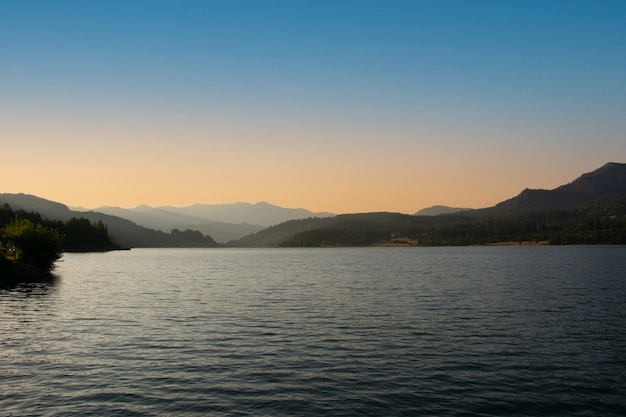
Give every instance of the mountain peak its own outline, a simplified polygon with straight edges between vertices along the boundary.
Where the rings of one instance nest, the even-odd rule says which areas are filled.
[[[468,208],[451,207],[443,205],[435,205],[430,207],[421,209],[413,215],[434,216],[444,214],[450,214],[468,210],[472,210]]]
[[[592,195],[604,194],[625,189],[626,189],[626,164],[620,163],[610,162],[595,170],[584,174],[571,183],[558,188],[556,190],[566,190],[570,192]]]
[[[141,204],[141,205],[135,207],[131,210],[138,211],[144,211],[151,210],[154,208],[150,206],[145,204]],[[112,207],[107,207],[110,208],[114,208]]]
[[[270,208],[279,207],[265,201],[261,201],[254,204],[254,206],[261,207],[272,207]]]
[[[618,176],[626,174],[626,163],[608,162],[601,167],[593,171],[581,175],[581,178],[586,177],[600,175],[605,175]]]
[[[626,190],[626,164],[622,163],[609,162],[596,170],[583,174],[572,182],[551,190],[539,189],[525,189],[515,197],[499,203],[493,208],[483,209],[489,212],[495,211],[511,213],[529,211],[558,210],[571,210],[607,196],[613,193]]]

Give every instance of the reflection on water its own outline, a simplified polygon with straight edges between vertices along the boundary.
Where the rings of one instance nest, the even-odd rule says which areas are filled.
[[[12,322],[13,326],[11,332],[22,331],[27,336],[32,330],[41,327],[41,323],[47,321],[54,312],[54,307],[58,300],[57,296],[59,279],[58,276],[50,276],[50,278],[40,282],[20,283],[8,288],[0,289],[0,316],[5,324]],[[9,337],[5,337],[5,341],[15,341],[15,332]]]
[[[23,285],[0,291],[0,410],[7,415],[125,415],[148,416],[260,415],[487,416],[625,415],[626,368],[626,248],[622,247],[469,248],[213,250],[136,250],[104,254],[67,254],[55,282]]]
[[[49,276],[36,282],[15,283],[0,289],[0,312],[9,314],[22,304],[26,308],[34,303],[45,303],[48,298],[53,297],[58,288],[60,277],[55,274],[49,274]]]

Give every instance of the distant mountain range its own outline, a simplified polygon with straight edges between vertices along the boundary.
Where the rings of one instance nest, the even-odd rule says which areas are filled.
[[[130,220],[93,211],[79,211],[71,210],[65,205],[28,194],[0,194],[0,204],[7,204],[14,210],[35,211],[41,214],[44,219],[49,219],[66,221],[74,217],[87,219],[92,223],[102,221],[107,227],[109,232],[114,238],[117,243],[124,247],[174,247],[181,246],[180,240],[173,237],[169,234],[140,226]]]
[[[457,213],[463,211],[472,210],[469,208],[458,208],[441,205],[437,205],[422,209],[413,215],[420,216],[433,216],[443,214],[448,214]]]
[[[175,228],[183,230],[188,229],[198,230],[204,234],[212,236],[217,242],[225,242],[233,240],[285,221],[313,217],[329,217],[335,214],[324,212],[316,213],[303,209],[284,208],[264,202],[260,202],[255,204],[239,202],[238,203],[213,205],[205,204],[198,204],[186,207],[163,206],[154,208],[144,205],[129,209],[114,207],[98,207],[95,211],[131,220],[139,225],[167,232]]]
[[[382,241],[393,243],[411,242],[428,245],[456,245],[493,243],[503,241],[541,240],[553,243],[626,243],[626,163],[609,163],[594,171],[587,173],[570,183],[552,190],[525,190],[515,197],[488,208],[480,209],[456,209],[443,206],[436,206],[420,212],[416,215],[404,215],[397,213],[373,213],[347,214],[324,219],[296,220],[273,226],[229,244],[236,246],[337,246],[366,245]]]
[[[469,224],[486,218],[523,217],[530,223],[545,219],[533,227],[547,227],[545,218],[560,224],[574,219],[593,223],[598,216],[621,220],[626,214],[626,163],[608,163],[603,166],[553,190],[539,190],[525,189],[519,195],[490,207],[481,209],[466,209],[435,206],[422,210],[413,215],[404,215],[397,213],[370,213],[335,215],[331,213],[316,213],[303,209],[282,208],[265,202],[211,205],[199,204],[187,207],[156,207],[140,206],[133,209],[102,207],[94,211],[81,211],[71,210],[63,204],[24,194],[0,194],[0,204],[8,203],[12,208],[39,212],[46,218],[66,220],[72,217],[85,217],[93,222],[103,221],[120,244],[135,247],[176,246],[167,233],[172,229],[187,229],[198,230],[219,242],[227,242],[234,246],[277,246],[281,244],[294,245],[316,242],[319,237],[333,240],[338,244],[364,244],[372,239],[391,239],[404,233],[414,233],[425,228],[456,226],[458,232]],[[556,216],[548,213],[555,211],[570,213]]]
[[[303,209],[284,208],[264,202],[254,204],[246,203],[222,204],[216,205],[198,204],[187,207],[175,207],[165,206],[155,208],[143,205],[132,209],[125,209],[117,207],[101,207],[95,210],[77,209],[73,210],[63,204],[24,194],[0,194],[0,204],[8,203],[12,208],[40,212],[45,218],[67,220],[72,217],[84,217],[94,222],[100,220],[108,226],[111,233],[123,244],[131,246],[161,246],[161,241],[166,240],[161,232],[169,233],[172,229],[187,230],[185,229],[197,230],[221,243],[237,239],[275,224],[294,219],[333,216],[333,213],[316,213]]]

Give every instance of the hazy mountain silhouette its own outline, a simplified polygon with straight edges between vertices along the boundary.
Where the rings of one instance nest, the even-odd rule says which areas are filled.
[[[405,236],[436,227],[449,226],[447,240],[441,237],[425,237],[435,244],[471,244],[471,239],[464,238],[471,233],[490,232],[487,219],[505,219],[494,228],[504,230],[511,225],[515,228],[526,223],[532,223],[534,227],[545,228],[546,220],[553,224],[560,223],[561,230],[552,234],[556,242],[594,242],[593,238],[577,240],[571,240],[571,230],[567,230],[568,225],[580,226],[576,222],[583,218],[595,224],[596,219],[623,216],[626,205],[626,164],[609,163],[596,170],[585,174],[572,182],[552,190],[525,190],[515,197],[488,208],[480,209],[468,209],[448,214],[432,215],[403,215],[396,213],[365,213],[340,215],[332,218],[295,220],[276,225],[229,243],[233,246],[311,246],[358,245],[396,236]],[[617,224],[614,229],[608,229],[617,236],[612,236],[606,231],[600,242],[620,242],[622,238]],[[482,240],[478,237],[474,243]]]
[[[242,237],[248,234],[262,230],[264,226],[245,223],[238,223],[238,224],[213,221],[205,218],[197,217],[160,208],[154,208],[145,205],[132,209],[127,209],[116,207],[99,207],[96,211],[116,216],[130,220],[142,226],[166,232],[175,229],[184,230],[188,229],[197,230],[212,237],[219,242],[225,242]]]
[[[422,209],[413,215],[420,216],[431,216],[443,214],[448,214],[457,213],[463,211],[472,210],[468,208],[457,208],[446,206],[440,205],[437,205]]]
[[[135,209],[127,209],[116,207],[105,206],[94,209],[96,211],[124,218],[132,221],[142,226],[164,231],[168,231],[174,228],[179,228],[184,225],[193,225],[206,223],[207,219],[171,212],[166,210],[144,206],[141,206]]]
[[[256,225],[252,225],[245,223],[236,224],[230,223],[212,222],[204,224],[194,225],[193,229],[197,230],[206,235],[213,237],[217,242],[224,243],[262,230],[264,227]]]
[[[66,205],[24,193],[14,194],[5,193],[0,195],[0,204],[9,204],[13,210],[35,211],[40,213],[44,218],[60,220],[66,221],[72,217],[75,217],[73,213]]]
[[[13,210],[35,211],[41,214],[43,218],[66,221],[72,217],[85,218],[93,222],[102,221],[107,227],[109,232],[120,245],[126,247],[168,247],[195,246],[197,243],[185,241],[186,236],[178,234],[177,236],[144,227],[124,218],[94,211],[77,211],[71,210],[65,205],[28,194],[0,194],[0,204],[9,204]]]
[[[324,219],[336,217],[330,213],[314,213],[304,209],[292,209],[275,206],[265,202],[253,204],[241,203],[215,205],[199,204],[181,208],[164,206],[156,208],[141,206],[131,209],[104,207],[96,211],[73,211],[63,204],[24,194],[0,194],[0,204],[8,203],[15,210],[39,211],[45,218],[67,220],[72,217],[84,217],[93,222],[101,221],[107,225],[111,234],[123,245],[141,247],[160,247],[185,245],[166,233],[173,228],[198,230],[222,242],[239,239],[236,245],[264,245],[289,238],[289,234],[309,231],[321,227],[336,227],[338,223],[350,222],[350,229],[369,228],[373,219],[380,223],[381,219],[387,222],[389,218],[376,213],[336,216],[337,220]],[[523,190],[519,195],[488,208],[471,210],[436,216],[408,216],[421,218],[420,224],[430,224],[433,217],[446,217],[450,220],[455,219],[515,215],[522,213],[556,211],[575,211],[593,204],[604,208],[613,205],[620,211],[626,190],[626,163],[608,163],[598,169],[584,174],[572,182],[550,190]],[[400,220],[412,224],[414,219],[404,218]],[[279,225],[271,230],[264,231],[264,227]]]
[[[255,204],[239,202],[231,204],[219,204],[215,205],[205,204],[197,204],[186,207],[175,207],[167,206],[159,207],[155,210],[164,210],[168,212],[204,219],[212,222],[233,223],[235,224],[244,223],[266,227],[280,223],[288,220],[312,217],[329,217],[335,214],[326,212],[317,213],[301,208],[287,208],[281,207],[264,202],[259,202]]]
[[[186,207],[161,206],[155,208],[143,205],[130,209],[126,209],[115,207],[99,207],[96,211],[126,218],[140,225],[164,231],[168,231],[174,228],[183,229],[190,228],[211,236],[218,241],[223,242],[240,238],[248,234],[256,232],[266,227],[280,223],[288,220],[312,217],[327,217],[334,215],[331,213],[316,213],[300,208],[296,209],[279,207],[265,202],[260,202],[255,204],[238,202],[231,204],[198,204]]]
[[[65,221],[73,217],[84,217],[93,222],[100,220],[106,224],[119,243],[126,246],[147,247],[167,245],[168,234],[172,229],[187,230],[197,230],[221,243],[234,240],[261,230],[268,226],[289,220],[312,217],[323,217],[334,216],[330,213],[316,213],[303,209],[284,208],[264,202],[254,204],[246,203],[222,204],[218,205],[198,204],[187,207],[159,207],[155,208],[144,205],[131,209],[107,206],[92,210],[71,210],[67,205],[26,194],[8,194],[0,194],[0,204],[8,203],[14,210],[37,211],[45,218],[61,220]],[[177,242],[174,246],[180,246]]]

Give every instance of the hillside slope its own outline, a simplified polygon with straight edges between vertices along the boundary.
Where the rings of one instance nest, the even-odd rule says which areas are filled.
[[[109,232],[118,244],[124,247],[211,247],[220,246],[209,236],[186,233],[167,233],[143,227],[129,220],[93,211],[74,211],[62,204],[31,195],[23,194],[6,194],[0,194],[0,205],[7,203],[14,210],[36,211],[41,214],[43,218],[66,221],[73,217],[79,218],[83,217],[94,223],[101,221],[108,227]]]
[[[231,204],[197,204],[186,207],[175,207],[171,206],[151,207],[143,205],[130,209],[125,209],[117,207],[99,207],[96,211],[117,216],[128,219],[142,226],[166,232],[174,228],[198,230],[213,237],[220,242],[224,242],[240,238],[246,235],[289,220],[313,217],[328,217],[334,214],[324,212],[316,213],[300,208],[286,208],[277,206],[264,202],[253,204],[240,202]]]
[[[560,210],[570,211],[604,198],[613,193],[626,190],[626,164],[610,162],[592,172],[586,173],[570,183],[558,187],[552,190],[536,189],[525,189],[517,196],[499,203],[493,207],[474,211],[475,214],[484,215],[495,215],[512,214],[533,211]]]
[[[453,245],[486,244],[508,241],[545,241],[564,244],[579,243],[626,243],[626,164],[609,163],[592,172],[587,173],[570,183],[551,190],[525,190],[517,196],[490,208],[429,216],[412,216],[395,213],[376,213],[348,214],[324,219],[316,218],[286,222],[229,243],[234,246],[355,246],[370,245],[378,242],[406,239],[421,245]]]

